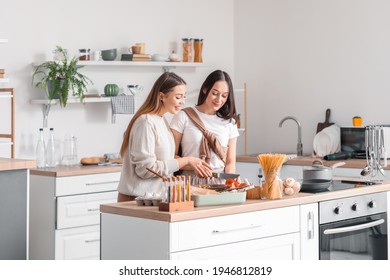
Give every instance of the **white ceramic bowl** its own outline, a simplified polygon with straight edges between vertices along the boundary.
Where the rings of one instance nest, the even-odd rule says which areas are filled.
[[[152,57],[152,61],[167,61],[169,57],[168,55],[162,54],[153,54]]]

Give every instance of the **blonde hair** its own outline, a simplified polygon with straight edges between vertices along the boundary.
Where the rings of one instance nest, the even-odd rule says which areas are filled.
[[[172,72],[165,72],[156,80],[146,100],[137,111],[131,120],[126,130],[120,151],[120,154],[123,159],[125,152],[129,145],[129,138],[132,127],[134,123],[141,115],[146,114],[157,114],[161,111],[162,107],[162,102],[160,102],[159,94],[162,93],[166,95],[175,87],[179,85],[186,85],[186,81],[176,74]]]

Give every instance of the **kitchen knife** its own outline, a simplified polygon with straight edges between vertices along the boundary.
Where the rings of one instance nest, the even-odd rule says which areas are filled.
[[[240,176],[239,174],[227,173],[221,173],[213,172],[212,175],[213,178],[230,179],[234,179],[239,177]]]

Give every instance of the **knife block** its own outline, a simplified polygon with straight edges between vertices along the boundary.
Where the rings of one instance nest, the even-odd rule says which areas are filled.
[[[193,210],[194,208],[194,201],[186,201],[182,202],[178,202],[162,203],[162,201],[159,205],[159,211],[163,211],[170,212],[180,211]]]

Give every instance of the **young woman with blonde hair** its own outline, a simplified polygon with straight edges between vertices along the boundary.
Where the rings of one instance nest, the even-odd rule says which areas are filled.
[[[182,106],[185,102],[186,90],[186,82],[180,77],[174,73],[170,72],[165,72],[155,82],[146,100],[132,118],[126,130],[120,152],[123,162],[123,166],[118,189],[118,202],[133,200],[138,196],[143,196],[145,192],[154,193],[161,193],[161,179],[148,170],[148,168],[166,177],[170,177],[176,171],[185,166],[191,166],[198,175],[205,177],[211,176],[210,166],[204,161],[197,157],[189,157],[175,158],[175,144],[173,136],[168,123],[163,115],[167,113],[175,114],[179,112]]]

